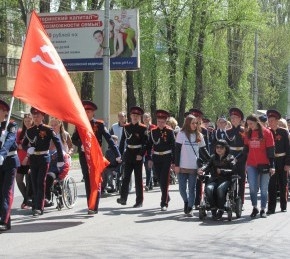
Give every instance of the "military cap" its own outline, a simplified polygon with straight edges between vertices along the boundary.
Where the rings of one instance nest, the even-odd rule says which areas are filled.
[[[98,109],[97,105],[91,101],[87,100],[83,100],[82,103],[84,107],[85,110],[90,110],[94,111]]]
[[[189,110],[189,113],[196,117],[201,117],[202,119],[203,115],[203,112],[202,111],[198,109],[193,108]]]
[[[242,121],[244,119],[244,115],[243,113],[239,108],[233,107],[234,108],[230,108],[229,111],[229,115],[232,116],[230,115],[235,115],[241,118]]]
[[[277,110],[271,109],[269,110],[267,110],[266,114],[268,118],[271,117],[273,117],[279,120],[280,118],[281,120],[281,115]]]
[[[4,111],[9,111],[10,109],[9,105],[4,101],[2,100],[0,100],[0,109],[2,109]]]
[[[156,110],[155,114],[157,118],[161,118],[168,119],[166,118],[170,117],[169,111],[168,113],[166,110],[159,109],[157,110]]]
[[[130,108],[130,114],[144,115],[142,114],[144,114],[144,110],[140,107],[138,106],[134,106]]]
[[[260,115],[259,118],[260,121],[264,123],[267,121],[267,116],[265,115]]]
[[[45,114],[45,113],[34,107],[31,107],[30,112],[32,114],[38,114],[39,113],[44,116]]]

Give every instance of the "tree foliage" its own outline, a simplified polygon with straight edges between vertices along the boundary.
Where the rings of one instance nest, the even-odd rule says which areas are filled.
[[[290,0],[274,1],[260,0],[132,0],[110,0],[111,9],[130,8],[138,8],[140,16],[140,49],[141,69],[137,71],[127,71],[125,76],[127,89],[127,106],[141,105],[148,111],[152,113],[159,108],[167,109],[182,122],[184,112],[192,107],[201,108],[206,115],[212,119],[222,114],[227,114],[228,108],[232,106],[239,106],[246,114],[253,111],[253,87],[254,57],[255,47],[258,51],[258,100],[260,109],[276,108],[286,115],[287,101],[285,97],[287,90],[288,78],[287,69],[290,58],[290,52],[288,47],[289,37]],[[58,0],[59,11],[70,11],[73,5],[76,10],[95,10],[104,8],[105,0]],[[24,23],[27,13],[32,10],[31,2],[38,1],[20,1],[9,1],[16,5]],[[92,77],[88,74],[82,74],[82,95],[88,98],[92,95],[91,83]],[[41,0],[40,5],[40,11],[48,11],[50,0]],[[255,32],[258,36],[258,46],[254,43]]]

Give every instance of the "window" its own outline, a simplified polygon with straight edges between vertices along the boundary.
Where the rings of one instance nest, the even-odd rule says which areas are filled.
[[[16,77],[19,65],[19,59],[15,59],[11,58],[0,57],[0,76],[5,76],[9,77],[14,78]]]

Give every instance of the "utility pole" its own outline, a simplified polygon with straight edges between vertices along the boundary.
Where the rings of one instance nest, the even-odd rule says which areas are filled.
[[[104,45],[105,45],[103,57],[103,64],[104,88],[103,97],[105,101],[103,103],[104,121],[108,128],[109,127],[110,107],[110,56],[109,39],[109,35],[110,31],[109,30],[110,10],[110,0],[106,0],[105,3],[105,16],[104,23],[105,21],[104,28]]]
[[[255,48],[254,65],[254,78],[253,95],[253,103],[254,113],[257,114],[258,106],[258,67],[257,69],[258,63],[258,35],[256,31],[255,33]]]

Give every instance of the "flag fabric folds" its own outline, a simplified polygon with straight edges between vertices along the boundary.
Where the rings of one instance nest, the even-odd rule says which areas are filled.
[[[94,209],[99,185],[101,180],[101,174],[104,168],[107,166],[108,162],[103,156],[101,149],[93,131],[77,92],[57,52],[51,42],[36,13],[33,11],[31,15],[23,51],[13,92],[13,96],[30,105],[52,116],[75,125],[78,131],[83,144],[90,174],[91,193],[88,205],[89,209]]]

